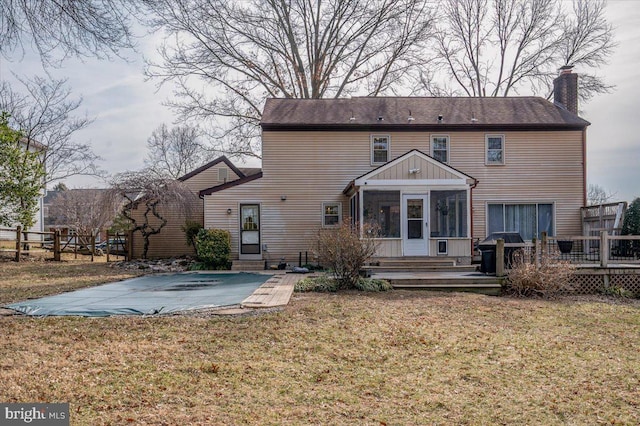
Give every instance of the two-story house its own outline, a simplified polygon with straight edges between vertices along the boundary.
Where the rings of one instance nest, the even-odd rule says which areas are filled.
[[[545,231],[550,235],[579,235],[581,231],[580,209],[586,202],[586,129],[589,123],[577,116],[577,75],[565,66],[554,84],[554,103],[538,97],[473,98],[385,97],[358,97],[347,99],[268,99],[262,117],[262,172],[203,190],[205,227],[228,229],[232,236],[232,249],[236,259],[278,259],[297,260],[299,252],[310,251],[319,229],[333,227],[349,216],[354,223],[374,223],[380,231],[379,257],[448,256],[462,263],[470,261],[474,242],[495,231],[515,231],[528,241]]]

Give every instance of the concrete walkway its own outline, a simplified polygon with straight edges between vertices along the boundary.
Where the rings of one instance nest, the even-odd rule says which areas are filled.
[[[282,273],[277,273],[257,289],[248,297],[242,301],[241,308],[271,308],[287,305],[293,293],[295,284],[300,280],[306,276],[302,274]]]

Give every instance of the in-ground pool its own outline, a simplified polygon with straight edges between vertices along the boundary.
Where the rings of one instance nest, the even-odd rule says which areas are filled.
[[[250,273],[189,272],[166,274],[150,275],[47,297],[6,305],[5,307],[28,315],[39,316],[64,315],[87,316],[134,315],[148,315],[224,306],[239,304],[270,278],[270,275]]]

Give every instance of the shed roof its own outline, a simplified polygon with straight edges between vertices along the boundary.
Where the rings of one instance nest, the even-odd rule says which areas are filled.
[[[337,130],[388,129],[399,130],[450,129],[465,130],[488,129],[582,129],[591,124],[560,106],[539,97],[503,97],[499,98],[485,97],[356,97],[341,99],[293,99],[271,98],[266,101],[261,123],[264,130],[290,129],[295,130]]]

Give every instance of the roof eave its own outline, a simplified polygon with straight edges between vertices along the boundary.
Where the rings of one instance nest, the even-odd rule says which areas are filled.
[[[206,195],[210,195],[216,192],[218,192],[228,188],[240,185],[263,177],[263,172],[259,172],[259,173],[252,175],[247,176],[240,179],[235,180],[206,189],[199,192],[199,196],[202,197]]]
[[[583,120],[583,123],[554,123],[550,124],[544,123],[510,124],[345,124],[326,124],[304,123],[289,124],[277,123],[261,123],[261,127],[265,131],[357,131],[382,132],[388,131],[401,132],[421,131],[438,132],[457,131],[462,132],[479,131],[562,131],[583,130],[592,123]]]

